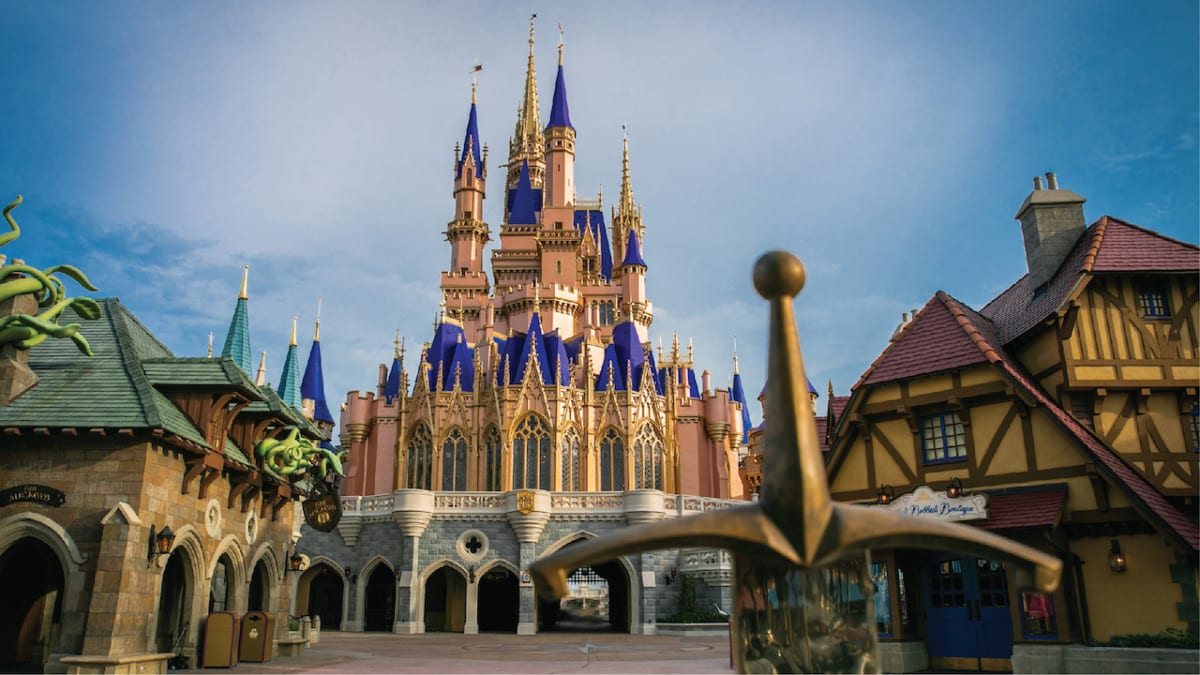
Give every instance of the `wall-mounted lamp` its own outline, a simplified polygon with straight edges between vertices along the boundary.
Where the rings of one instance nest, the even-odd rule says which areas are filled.
[[[156,533],[155,527],[151,524],[148,547],[148,563],[153,561],[156,557],[169,554],[173,545],[175,539],[175,535],[171,530],[169,526],[165,526],[162,530]]]
[[[894,489],[889,485],[880,485],[880,487],[877,498],[877,504],[886,505],[892,502],[894,498]]]
[[[293,554],[285,559],[287,564],[286,571],[295,572],[302,572],[307,567],[303,556],[293,549]]]
[[[1127,566],[1126,556],[1122,551],[1118,540],[1112,538],[1109,556],[1109,560],[1110,570],[1114,573],[1120,574],[1126,572]]]
[[[951,498],[956,498],[962,495],[963,489],[961,481],[958,477],[952,478],[948,487],[947,488],[947,495]]]
[[[666,572],[664,576],[666,585],[671,585],[678,575],[676,567],[672,567]]]
[[[352,584],[356,583],[357,575],[352,570],[349,566],[344,566],[343,571],[349,583]]]

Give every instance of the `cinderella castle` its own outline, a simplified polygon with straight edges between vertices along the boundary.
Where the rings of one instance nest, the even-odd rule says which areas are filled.
[[[398,339],[391,367],[381,365],[375,391],[349,393],[340,416],[341,444],[349,453],[348,477],[340,483],[344,513],[335,531],[323,534],[306,527],[297,547],[311,562],[298,581],[295,614],[320,614],[326,627],[408,633],[502,631],[529,633],[552,629],[561,618],[586,615],[619,632],[651,633],[674,612],[684,574],[705,609],[729,608],[730,570],[727,554],[705,549],[629,556],[578,571],[571,580],[579,595],[561,606],[538,605],[526,568],[538,556],[627,525],[721,507],[746,499],[737,469],[751,420],[738,373],[727,390],[712,388],[707,371],[697,376],[691,346],[651,347],[652,301],[648,298],[645,226],[633,194],[626,137],[619,197],[607,215],[601,199],[579,199],[575,182],[576,130],[571,122],[561,41],[549,117],[543,126],[539,104],[531,20],[526,78],[503,177],[503,220],[497,232],[482,219],[489,176],[488,150],[479,137],[474,85],[463,141],[456,149],[452,176],[453,214],[444,232],[451,254],[439,283],[444,297],[435,329],[411,375]],[[491,273],[484,267],[489,242]]]

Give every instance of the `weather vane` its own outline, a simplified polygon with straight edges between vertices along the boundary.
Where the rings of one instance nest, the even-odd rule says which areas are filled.
[[[731,550],[734,558],[734,614],[730,644],[735,668],[741,672],[880,672],[874,637],[874,586],[870,579],[870,548],[912,548],[961,551],[990,559],[1014,562],[1016,586],[1051,593],[1059,584],[1062,562],[1056,557],[992,533],[957,523],[934,521],[866,506],[832,501],[811,406],[806,403],[807,389],[792,303],[806,282],[803,264],[790,253],[775,250],[759,258],[752,275],[757,292],[770,302],[768,373],[763,443],[763,480],[758,501],[723,510],[631,527],[564,549],[535,561],[529,568],[541,595],[549,600],[566,595],[568,572],[628,554],[658,549],[713,547]]]

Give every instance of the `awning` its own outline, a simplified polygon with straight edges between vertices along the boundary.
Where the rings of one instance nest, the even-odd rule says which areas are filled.
[[[1056,527],[1060,521],[1067,493],[1066,485],[1057,485],[1052,487],[1029,489],[1018,492],[994,494],[989,494],[989,519],[971,523],[984,529],[995,530],[1040,527]]]

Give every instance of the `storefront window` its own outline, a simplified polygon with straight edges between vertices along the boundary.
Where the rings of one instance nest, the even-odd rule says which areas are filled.
[[[875,588],[874,603],[876,630],[879,637],[892,637],[893,635],[888,563],[884,561],[872,561],[871,566],[871,578]]]
[[[1022,620],[1022,636],[1027,639],[1057,639],[1058,635],[1052,594],[1023,592],[1019,595]]]

